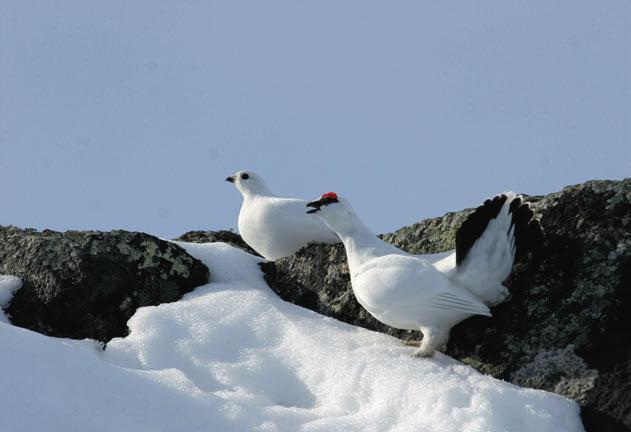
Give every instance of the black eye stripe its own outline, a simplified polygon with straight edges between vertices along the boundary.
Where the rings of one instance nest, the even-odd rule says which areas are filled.
[[[241,175],[241,179],[246,180],[249,178],[249,175],[246,173],[242,174]]]
[[[332,203],[338,202],[338,200],[334,198],[328,197],[327,197],[322,200],[322,203],[325,205]]]

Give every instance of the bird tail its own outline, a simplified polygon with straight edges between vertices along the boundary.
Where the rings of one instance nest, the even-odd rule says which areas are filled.
[[[450,278],[466,288],[488,305],[499,304],[508,297],[509,293],[502,283],[510,274],[514,261],[526,254],[540,242],[542,235],[540,224],[529,204],[523,201],[523,197],[512,192],[506,192],[486,201],[480,206],[463,222],[456,235],[456,268]]]

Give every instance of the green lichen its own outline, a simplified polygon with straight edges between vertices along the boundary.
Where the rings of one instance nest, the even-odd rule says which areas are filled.
[[[139,261],[144,253],[140,250],[132,247],[126,242],[121,242],[117,244],[117,248],[120,253],[127,256],[128,262]]]
[[[189,276],[189,269],[191,262],[190,258],[185,255],[173,256],[172,251],[175,246],[169,245],[164,252],[160,250],[157,244],[151,241],[143,241],[141,245],[143,252],[139,258],[140,263],[138,269],[149,269],[169,263],[171,268],[160,273],[161,279],[168,279],[173,276],[180,276],[185,278]]]

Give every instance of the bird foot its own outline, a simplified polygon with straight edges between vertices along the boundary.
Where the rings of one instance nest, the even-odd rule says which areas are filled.
[[[426,358],[431,357],[434,355],[435,351],[434,349],[426,347],[422,347],[412,353],[412,357],[419,358]]]

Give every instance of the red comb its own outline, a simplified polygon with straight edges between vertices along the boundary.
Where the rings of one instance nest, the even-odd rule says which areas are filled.
[[[323,194],[321,198],[323,199],[328,198],[334,199],[337,200],[338,198],[336,193],[334,192],[328,192],[324,194]]]

